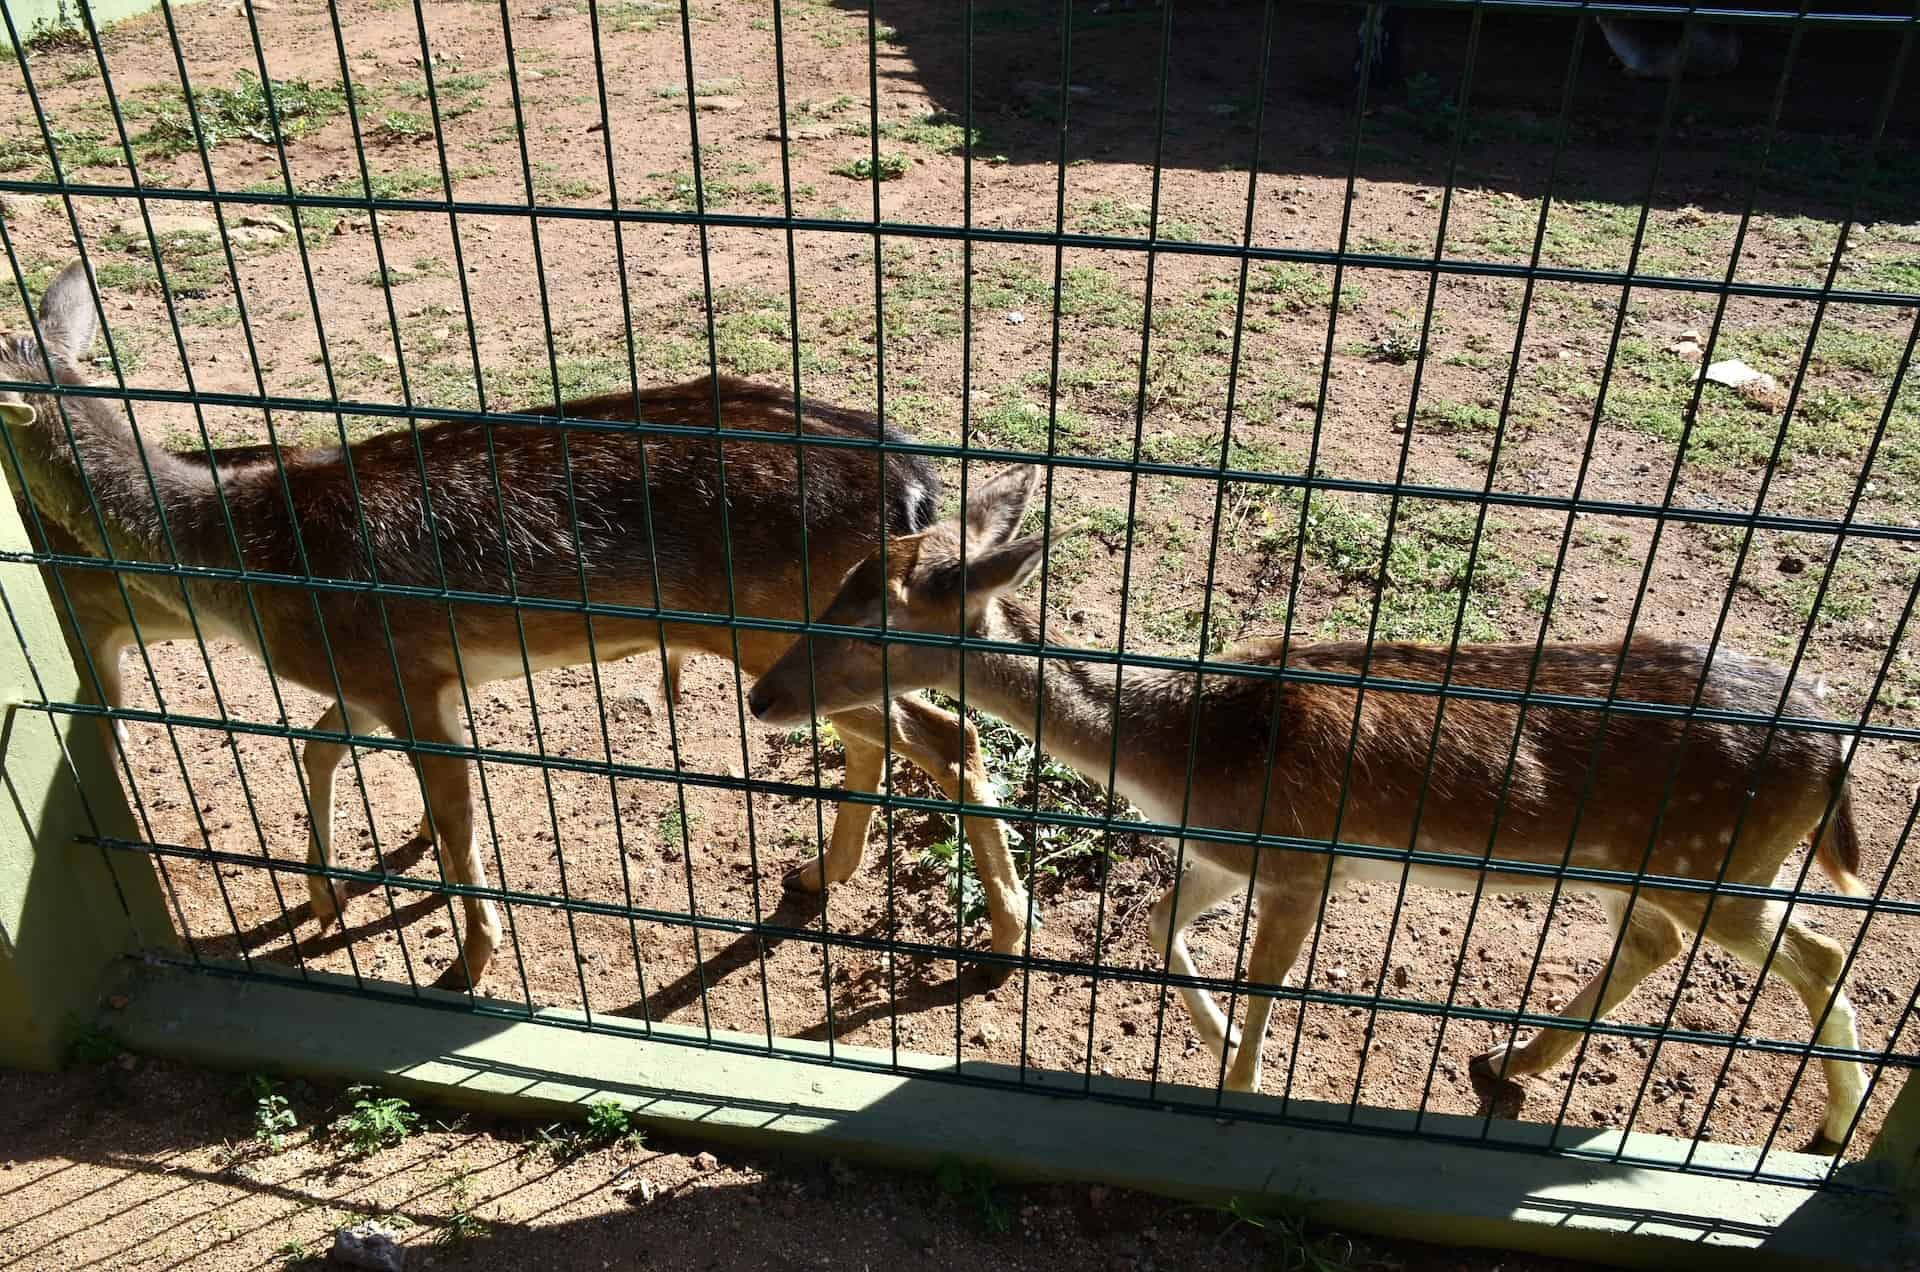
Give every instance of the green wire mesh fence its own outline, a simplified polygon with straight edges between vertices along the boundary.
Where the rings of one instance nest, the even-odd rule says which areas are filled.
[[[1920,683],[1909,619],[1920,585],[1920,231],[1911,60],[1920,6],[1744,7],[1425,0],[1418,4],[355,3],[170,6],[103,30],[84,7],[38,22],[5,5],[14,110],[0,145],[0,234],[19,315],[0,385],[39,413],[5,431],[5,464],[35,549],[94,698],[34,705],[124,726],[112,745],[141,837],[75,847],[151,858],[191,968],[597,1030],[914,1072],[1219,1115],[1229,1069],[1168,999],[1199,988],[1241,1007],[1257,919],[1246,895],[1196,924],[1192,974],[1148,939],[1148,907],[1210,848],[1351,864],[1370,883],[1317,890],[1311,933],[1276,1006],[1261,1098],[1230,1112],[1818,1186],[1844,1186],[1915,1057],[1911,866]],[[1446,814],[1443,718],[1456,702],[1596,721],[1593,737],[1649,719],[1749,739],[1717,861],[1661,871],[1649,840],[1600,865],[1341,836],[1275,834],[1264,811],[1298,796],[1262,764],[1237,830],[1195,804],[1196,775],[1280,748],[1282,712],[1232,755],[1189,713],[1180,782],[1144,817],[1110,796],[1128,743],[1118,726],[1078,770],[1047,754],[1059,721],[973,713],[967,658],[954,689],[787,730],[751,724],[746,691],[796,637],[873,637],[902,659],[968,650],[1097,687],[1129,669],[1349,695],[1337,808],[1379,779],[1354,752],[1367,695],[1431,701],[1412,821]],[[1022,640],[821,612],[860,561],[968,505],[997,471],[1023,461],[1044,466],[1028,529],[1085,527],[1049,548]],[[1557,1022],[1577,986],[1613,978],[1626,949],[1587,892],[1695,905],[1669,966],[1581,1035],[1570,1059],[1518,1086],[1475,1073],[1467,1058]],[[1839,740],[1837,783],[1816,827],[1857,816],[1864,897],[1822,885],[1808,851],[1761,879],[1734,864],[1770,755]],[[1745,651],[1784,670],[1765,710],[1716,706],[1701,675],[1662,699],[1633,696],[1620,658],[1588,693],[1536,684],[1540,650],[1638,633]],[[1838,996],[1800,1002],[1781,980],[1784,910],[1840,948],[1860,1038],[1832,1041]],[[1835,1061],[1864,1065],[1867,1092],[1824,1160],[1805,1164]],[[1744,962],[1703,939],[1716,904],[1776,916]],[[1481,684],[1447,650],[1501,640],[1524,648],[1517,682]],[[1433,679],[1377,671],[1373,650],[1410,639],[1442,651]],[[1004,836],[1026,888],[1012,912],[978,859]],[[968,791],[956,710],[972,716],[989,785]],[[1656,776],[1661,814],[1698,796],[1677,761]],[[1356,668],[1326,670],[1306,653],[1320,639],[1359,641]],[[1573,822],[1606,815],[1599,772],[1581,782]],[[1530,763],[1517,730],[1500,745],[1501,790]],[[1445,865],[1473,871],[1470,893],[1413,886]]]

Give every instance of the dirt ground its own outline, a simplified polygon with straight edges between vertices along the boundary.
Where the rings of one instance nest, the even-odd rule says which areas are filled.
[[[567,1128],[501,1123],[426,1110],[415,1133],[366,1157],[353,1154],[346,1133],[327,1128],[354,1103],[339,1092],[290,1086],[289,1108],[299,1120],[277,1150],[254,1139],[253,1096],[238,1077],[127,1057],[57,1076],[0,1072],[0,1259],[21,1272],[67,1269],[229,1271],[339,1267],[325,1258],[334,1230],[372,1218],[398,1233],[411,1269],[778,1269],[989,1268],[1142,1272],[1208,1266],[1461,1272],[1575,1272],[1572,1262],[1365,1238],[1089,1186],[1015,1186],[977,1176],[962,1182],[869,1169],[839,1160],[720,1149],[647,1137],[598,1145],[569,1141]]]
[[[163,290],[134,201],[86,196],[72,205],[104,289],[119,369],[135,387],[465,408],[628,387],[720,369],[790,384],[794,305],[805,392],[868,408],[920,438],[1082,457],[1193,466],[1192,476],[1061,468],[1051,514],[1098,528],[1052,558],[1048,638],[1102,648],[1136,651],[1190,654],[1250,636],[1615,639],[1625,628],[1727,643],[1826,679],[1836,717],[1920,727],[1920,668],[1904,615],[1920,565],[1920,392],[1896,379],[1917,316],[1899,305],[1732,295],[1707,359],[1742,358],[1798,392],[1735,394],[1709,384],[1683,454],[1683,413],[1717,310],[1713,294],[1589,281],[1351,267],[1301,263],[1254,266],[1244,280],[1231,258],[980,242],[968,256],[951,239],[753,226],[628,225],[617,239],[605,222],[516,216],[416,211],[226,209],[243,229],[237,292],[217,241],[190,223],[162,230]],[[1525,265],[1550,184],[1543,265],[1713,279],[1748,284],[1823,285],[1843,223],[1852,226],[1833,285],[1858,293],[1920,292],[1913,93],[1896,91],[1888,141],[1866,161],[1891,49],[1811,37],[1766,129],[1785,46],[1758,34],[1739,77],[1677,92],[1626,82],[1587,38],[1556,147],[1572,25],[1489,21],[1465,115],[1455,105],[1466,32],[1435,25],[1408,82],[1355,125],[1345,86],[1352,31],[1340,15],[1288,16],[1262,100],[1257,6],[1200,9],[1175,21],[1163,129],[1156,122],[1160,12],[1077,13],[1062,139],[1059,35],[1045,11],[1015,4],[976,12],[971,201],[961,155],[968,67],[958,5],[884,4],[870,79],[866,14],[825,2],[782,6],[783,82],[767,5],[710,0],[689,11],[706,209],[807,217],[986,227],[1229,242],[1259,245],[1431,258],[1443,229],[1447,259]],[[213,118],[237,120],[209,155],[220,188],[357,195],[363,156],[379,194],[548,207],[696,209],[680,13],[648,3],[491,5],[342,2],[338,44],[322,3],[254,5],[269,74],[313,113],[281,153],[244,129],[256,53],[245,22],[224,2],[180,8],[178,52]],[[1211,1086],[1217,1075],[1178,1004],[1151,988],[1037,973],[964,997],[952,962],[711,933],[521,903],[486,993],[545,1006]],[[494,881],[525,892],[801,927],[823,921],[817,903],[781,895],[778,872],[812,853],[831,804],[688,787],[683,814],[671,786],[490,763],[481,825]],[[1556,1010],[1608,959],[1610,938],[1587,898],[1485,897],[1367,885],[1333,895],[1306,974],[1317,988],[1509,1009]],[[670,750],[653,660],[584,668],[474,687],[472,724],[482,747],[810,783],[809,740],[741,723],[730,666],[693,663]],[[1797,1056],[1607,1039],[1525,1088],[1520,1116],[1797,1149],[1817,1127],[1824,1083]],[[405,889],[354,899],[343,931],[316,932],[291,875],[171,858],[165,882],[194,953],[398,980],[435,976],[452,958],[446,907]],[[157,842],[301,861],[306,821],[287,742],[208,727],[135,725],[124,771],[146,834]],[[1494,1025],[1356,1005],[1277,1009],[1265,1089],[1317,1100],[1479,1112],[1467,1060],[1498,1040]],[[1141,916],[1173,874],[1166,845],[1026,827],[1020,843],[1036,889],[1035,955],[1157,970]],[[876,828],[866,869],[829,900],[834,930],[951,945],[957,923],[946,820],[903,812]],[[219,641],[157,646],[127,670],[140,708],[304,726],[326,703]],[[1708,948],[1650,979],[1616,1018],[1805,1043],[1807,1016],[1787,988]],[[113,88],[144,182],[205,189],[200,157],[180,150],[176,48],[158,14],[115,27],[104,40]],[[1803,904],[1795,917],[1859,950],[1848,980],[1865,1046],[1910,1054],[1919,951],[1910,919]],[[336,829],[342,862],[437,877],[415,843],[419,786],[394,752],[365,750],[344,778]],[[53,40],[28,61],[71,180],[126,182],[116,123],[91,49]],[[1920,748],[1907,738],[1863,742],[1853,770],[1869,886],[1917,895],[1905,834]],[[1503,493],[1478,536],[1472,503],[1320,493],[1302,535],[1297,494],[1200,474],[1220,463],[1230,387],[1235,467]],[[1890,532],[1836,536],[1528,506],[1529,497],[1661,504],[1854,521]],[[9,195],[0,211],[30,293],[72,256],[69,214],[60,200]],[[138,410],[146,435],[183,447],[264,439],[259,411],[151,402]],[[8,70],[7,176],[51,175],[17,68]],[[281,408],[272,419],[282,439],[320,443],[394,422]],[[1243,914],[1231,907],[1197,925],[1201,971],[1234,974]],[[987,731],[1009,802],[1035,798],[1019,740]],[[1048,769],[1042,806],[1099,811],[1096,790]],[[1854,1148],[1866,1144],[1899,1083],[1877,1084]],[[960,937],[983,949],[987,932],[960,889]],[[687,1232],[726,1220],[694,1191]],[[209,204],[152,201],[154,214],[211,217]],[[886,181],[862,171],[876,119]],[[430,46],[439,122],[425,96],[422,23]],[[820,780],[840,779],[830,738]]]

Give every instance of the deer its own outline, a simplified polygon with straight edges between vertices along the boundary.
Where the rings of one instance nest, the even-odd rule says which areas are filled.
[[[407,743],[422,786],[425,822],[446,878],[462,886],[460,954],[440,978],[443,985],[478,985],[503,935],[476,841],[468,759],[433,748],[468,748],[462,685],[655,651],[671,698],[688,655],[717,654],[752,675],[770,667],[788,642],[782,632],[711,621],[584,614],[579,601],[701,615],[737,614],[796,622],[826,604],[841,577],[889,536],[925,528],[939,499],[939,478],[924,458],[872,444],[907,440],[872,416],[728,377],[709,378],[563,404],[567,421],[628,421],[764,432],[768,441],[532,423],[441,420],[376,434],[346,446],[286,449],[276,464],[223,466],[149,447],[107,400],[79,394],[0,392],[0,416],[38,516],[77,540],[124,560],[171,562],[168,534],[184,565],[345,581],[335,588],[134,572],[122,576],[140,607],[180,616],[182,580],[203,626],[269,661],[275,674],[333,700],[321,725],[354,733],[380,726]],[[928,773],[952,799],[992,801],[975,728],[918,698],[885,711],[864,705],[830,716],[845,749],[845,787],[873,795],[890,749]],[[73,262],[46,289],[33,336],[0,339],[0,381],[85,386],[80,360],[96,335],[99,303],[83,261]],[[969,817],[964,826],[990,904],[994,950],[1010,954],[1023,940],[1028,905],[998,820]],[[343,900],[327,875],[332,776],[345,744],[310,745],[304,758],[314,811],[308,898],[319,922],[341,917]],[[805,894],[848,880],[860,866],[874,803],[843,804],[824,853],[789,870],[785,886]],[[502,603],[372,592],[372,585],[451,591]],[[801,484],[798,434],[858,445],[810,445]]]
[[[1617,955],[1560,1013],[1576,1025],[1600,1020],[1699,933],[1757,967],[1781,933],[1770,969],[1797,991],[1825,1047],[1856,1049],[1854,1011],[1840,984],[1845,959],[1839,944],[1802,926],[1777,899],[1658,886],[1658,876],[1770,886],[1787,855],[1809,836],[1822,871],[1847,895],[1864,895],[1843,741],[1832,732],[1756,726],[1698,718],[1549,706],[1435,693],[1234,673],[1071,661],[979,649],[812,632],[799,638],[752,687],[748,706],[761,722],[778,726],[856,707],[928,687],[958,693],[963,665],[967,703],[1033,735],[1037,718],[1048,750],[1095,781],[1104,781],[1162,824],[1491,859],[1641,873],[1642,886],[1563,879],[1564,887],[1598,893],[1615,929]],[[1688,705],[1697,686],[1704,711],[1811,714],[1817,700],[1774,667],[1736,653],[1643,636],[1626,643],[1458,644],[1244,642],[1218,656],[1223,663],[1443,684],[1559,695],[1612,698],[1629,701]],[[1317,923],[1324,891],[1342,881],[1380,879],[1457,890],[1476,888],[1483,869],[1194,839],[1183,843],[1184,871],[1149,912],[1149,943],[1180,978],[1197,974],[1183,933],[1198,916],[1250,887],[1258,910],[1246,970],[1249,992],[1244,1031],[1234,1031],[1212,994],[1188,981],[1179,990],[1229,1089],[1257,1093],[1272,999]],[[890,542],[852,571],[817,623],[889,630],[1037,646],[1041,615],[1014,594],[1041,566],[1048,544],[1075,529],[1019,536],[1040,470],[1016,466],[975,484],[958,515]],[[1475,1067],[1504,1081],[1550,1071],[1580,1040],[1582,1029],[1550,1027],[1480,1057]],[[1865,1074],[1853,1058],[1822,1057],[1828,1095],[1821,1135],[1837,1152],[1864,1098]],[[1496,890],[1552,886],[1547,872],[1500,877]]]

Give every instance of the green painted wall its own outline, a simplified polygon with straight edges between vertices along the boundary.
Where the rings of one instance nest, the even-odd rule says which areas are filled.
[[[80,0],[49,0],[0,0],[0,5],[11,16],[15,29],[25,39],[44,27],[60,25],[64,16],[67,25],[77,25]],[[96,24],[102,25],[157,8],[159,0],[91,0],[89,7]]]
[[[135,829],[97,724],[18,707],[23,700],[79,701],[79,675],[39,570],[30,564],[0,563],[0,588],[21,638],[0,626],[0,691],[7,705],[0,719],[0,1065],[48,1068],[58,1063],[73,1029],[91,1015],[106,972],[119,955],[143,945],[171,945],[174,939],[151,866],[143,857],[80,846],[74,840],[80,834],[133,838]],[[0,548],[25,551],[29,546],[14,499],[0,497]]]

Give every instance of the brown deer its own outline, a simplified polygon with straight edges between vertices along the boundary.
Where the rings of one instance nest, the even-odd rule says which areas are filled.
[[[1788,853],[1824,825],[1814,853],[1830,880],[1857,896],[1859,849],[1836,735],[1780,728],[1763,754],[1764,728],[1653,715],[1533,706],[1523,718],[1515,704],[1410,692],[1126,666],[1117,676],[1114,667],[1049,659],[1043,679],[1033,657],[969,650],[964,669],[969,702],[1029,731],[1039,709],[1047,747],[1083,773],[1103,779],[1117,755],[1116,787],[1152,818],[1169,824],[1418,849],[1546,864],[1638,871],[1659,875],[1706,879],[1770,886]],[[961,516],[895,541],[853,571],[819,621],[844,626],[890,628],[1035,645],[1041,632],[1037,612],[1011,596],[1041,565],[1047,536],[1015,537],[1037,481],[1037,469],[1013,468],[975,486]],[[1626,887],[1568,882],[1601,895],[1621,939],[1616,962],[1577,995],[1562,1014],[1576,1023],[1601,1018],[1701,931],[1732,954],[1758,966],[1785,921],[1773,969],[1798,992],[1825,1046],[1855,1048],[1854,1013],[1839,983],[1844,957],[1839,945],[1790,921],[1780,901],[1644,885],[1630,903]],[[1614,683],[1622,700],[1686,705],[1706,672],[1701,705],[1709,711],[1774,712],[1787,686],[1782,671],[1743,656],[1680,643],[1638,638],[1625,649],[1600,643],[1544,645],[1533,687],[1544,694],[1606,697]],[[1316,922],[1325,888],[1341,880],[1387,879],[1458,890],[1475,887],[1482,871],[1266,847],[1251,882],[1259,910],[1247,971],[1254,986],[1279,987]],[[879,701],[883,651],[875,641],[819,635],[800,640],[753,686],[748,704],[761,721],[780,725]],[[1152,909],[1149,937],[1177,975],[1196,975],[1182,933],[1196,917],[1250,884],[1251,847],[1189,841],[1187,873]],[[1448,668],[1448,646],[1348,643],[1293,646],[1269,639],[1228,650],[1222,660],[1306,670],[1439,684]],[[1183,987],[1196,1027],[1236,1090],[1257,1091],[1270,996],[1250,997],[1242,1046],[1210,993]],[[929,686],[956,693],[963,661],[958,647],[890,642],[883,653],[892,694]],[[1454,685],[1521,690],[1537,654],[1533,645],[1460,645],[1451,665]],[[1500,1076],[1546,1072],[1578,1042],[1578,1029],[1543,1029],[1517,1050],[1501,1049],[1481,1061]],[[1838,1145],[1864,1098],[1864,1072],[1852,1059],[1826,1058],[1826,1139]],[[1813,712],[1815,696],[1797,689],[1785,696],[1788,714]],[[1199,758],[1186,799],[1190,738]],[[1498,889],[1530,886],[1508,875]]]
[[[583,592],[598,603],[715,614],[727,611],[728,559],[740,615],[800,620],[808,609],[800,544],[805,530],[814,609],[825,605],[844,572],[878,547],[882,533],[911,533],[930,521],[939,483],[924,459],[845,446],[809,446],[803,510],[791,394],[724,378],[588,399],[564,407],[569,418],[711,426],[716,414],[729,428],[767,432],[769,443],[449,421],[374,436],[348,447],[293,450],[282,465],[216,467],[143,445],[111,402],[80,396],[0,394],[0,409],[40,516],[86,544],[99,542],[83,471],[116,557],[168,561],[167,530],[188,565],[301,575],[300,544],[313,577],[575,603]],[[336,675],[343,691],[323,722],[364,731],[375,725],[420,742],[465,745],[460,686],[522,674],[522,651],[534,671],[589,661],[587,619],[563,608],[436,600],[279,584],[250,584],[265,636],[257,637],[241,584],[195,579],[187,583],[203,627],[269,656],[277,674],[333,699]],[[952,798],[991,800],[974,730],[952,714],[915,699],[886,712],[864,705],[832,717],[845,748],[848,787],[877,791],[887,745],[929,773]],[[0,341],[0,379],[85,384],[78,360],[94,338],[98,308],[84,267],[75,262],[49,286],[38,319],[51,367],[31,336]],[[465,758],[416,754],[429,822],[448,878],[484,887]],[[602,662],[663,648],[669,693],[687,653],[736,657],[735,632],[721,624],[600,617],[592,620],[591,645]],[[1027,907],[998,821],[971,817],[964,827],[987,885],[996,951],[1018,948]],[[844,806],[822,862],[801,863],[786,882],[806,891],[846,880],[859,865],[873,805]],[[501,937],[493,902],[467,895],[462,955],[445,979],[479,981]],[[871,443],[884,435],[873,415],[805,402],[799,427],[811,435]],[[325,864],[332,769],[344,750],[330,743],[307,753],[308,778],[318,786],[312,861]],[[770,666],[788,642],[780,632],[737,630],[737,659],[749,675]],[[178,578],[127,573],[143,607],[178,612]],[[309,875],[313,911],[325,922],[341,903],[323,875]],[[400,649],[388,656],[382,610]],[[236,561],[226,521],[229,514],[243,551]]]

